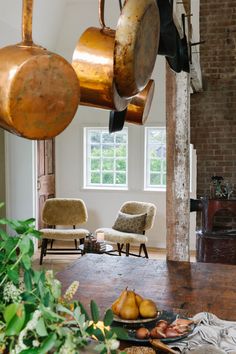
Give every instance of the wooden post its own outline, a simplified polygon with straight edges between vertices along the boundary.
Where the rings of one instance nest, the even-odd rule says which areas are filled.
[[[190,257],[189,252],[189,236],[190,204],[190,185],[189,160],[190,126],[189,122],[190,102],[190,93],[189,74],[183,72],[176,74],[170,70],[167,64],[166,79],[166,89],[167,141],[167,189],[166,194],[167,198],[166,203],[167,240],[167,260],[189,261]]]

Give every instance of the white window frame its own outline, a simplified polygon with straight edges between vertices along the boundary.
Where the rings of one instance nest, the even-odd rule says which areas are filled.
[[[166,191],[166,187],[167,186],[162,183],[158,185],[152,185],[149,183],[150,179],[150,164],[149,149],[148,136],[148,132],[151,130],[159,130],[163,131],[163,129],[166,133],[166,127],[160,126],[147,126],[149,127],[145,127],[145,144],[144,165],[144,190],[147,191]],[[165,165],[166,163],[166,158],[167,157],[163,158],[163,155],[161,158],[161,181],[163,181],[164,173],[166,176],[166,171],[164,171],[163,166],[163,161],[165,160]],[[163,141],[160,145],[164,145],[165,145],[166,148],[166,142],[163,144]]]
[[[93,127],[89,127],[85,126],[83,130],[84,149],[83,162],[83,169],[84,173],[83,178],[83,184],[85,189],[109,190],[128,190],[128,128],[123,128],[123,130],[119,132],[115,133],[111,133],[114,135],[122,133],[127,133],[126,150],[127,152],[125,160],[126,162],[126,169],[125,173],[126,179],[126,184],[122,185],[113,183],[115,184],[107,184],[97,183],[99,184],[90,183],[90,170],[89,158],[90,160],[89,151],[89,141],[88,137],[90,132],[92,131],[96,131],[105,132],[109,134],[107,127],[99,127],[101,126]],[[110,171],[114,173],[115,175],[117,171],[115,169],[115,163],[113,166],[113,170]],[[100,171],[99,169],[100,177],[102,173],[102,169],[100,165]],[[102,146],[102,142],[100,141],[99,145]],[[100,158],[102,163],[102,155]]]

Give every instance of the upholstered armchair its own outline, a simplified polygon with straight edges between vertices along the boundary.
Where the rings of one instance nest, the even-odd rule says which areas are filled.
[[[74,254],[75,252],[82,253],[78,248],[77,240],[79,240],[82,244],[89,231],[78,226],[85,223],[88,219],[87,210],[86,206],[83,200],[79,199],[67,198],[53,198],[51,199],[47,199],[45,202],[42,213],[42,220],[48,227],[40,230],[42,234],[42,243],[40,259],[40,264],[42,264],[43,258],[45,256],[48,254]],[[53,248],[53,241],[57,240],[70,241],[74,239],[75,249],[71,248]],[[50,241],[51,246],[48,250],[48,241]],[[63,226],[63,228],[58,228],[58,226]]]
[[[123,252],[128,256],[130,255],[141,256],[143,250],[145,258],[148,258],[148,254],[147,250],[146,245],[148,238],[145,234],[146,231],[152,229],[156,213],[156,206],[152,203],[143,202],[135,201],[126,201],[121,207],[119,211],[115,222],[113,226],[109,228],[100,228],[96,230],[96,233],[103,232],[105,241],[111,242],[117,244],[117,250],[120,256]],[[130,245],[138,246],[139,250],[138,254],[130,253]],[[125,251],[123,250],[125,245]]]

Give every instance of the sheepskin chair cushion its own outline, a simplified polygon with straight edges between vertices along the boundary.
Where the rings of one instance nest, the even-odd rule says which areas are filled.
[[[124,232],[141,234],[143,233],[146,221],[147,214],[141,214],[135,215],[127,214],[120,212],[119,212],[116,220],[112,228],[116,230]]]
[[[59,225],[66,226],[77,225],[82,224],[86,222],[88,218],[87,211],[85,204],[82,199],[64,198],[53,198],[51,199],[47,199],[44,205],[42,215],[42,219],[45,224],[52,225]]]

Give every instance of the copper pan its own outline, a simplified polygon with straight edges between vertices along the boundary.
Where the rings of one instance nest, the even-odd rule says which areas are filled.
[[[130,102],[125,110],[119,112],[115,111],[111,111],[109,117],[109,133],[111,133],[122,130],[125,122],[126,122],[138,125],[144,125],[148,117],[150,110],[154,92],[155,84],[154,80],[150,80],[145,88],[145,89],[132,98],[131,102]]]
[[[135,124],[140,125],[144,125],[148,117],[150,110],[155,88],[155,81],[150,79],[147,85],[142,91],[132,98],[132,99],[127,108],[127,111],[125,115],[125,120],[126,122]]]
[[[126,0],[119,18],[115,37],[114,60],[114,70],[116,87],[119,94],[124,97],[132,97],[144,89],[150,79],[155,63],[159,45],[160,27],[160,22],[159,11],[155,0]]]
[[[83,105],[107,109],[120,111],[125,109],[129,101],[128,99],[120,97],[117,91],[114,81],[114,68],[113,64],[114,54],[115,31],[107,27],[106,27],[104,19],[104,8],[105,0],[99,0],[99,21],[102,28],[91,27],[86,30],[81,36],[77,44],[73,54],[72,65],[75,70],[80,82],[81,96],[80,103]]]
[[[71,121],[75,114],[79,103],[79,83],[76,75],[70,64],[62,57],[34,44],[32,38],[32,20],[33,0],[23,0],[22,23],[22,42],[18,44],[5,47],[0,50],[0,126],[9,131],[20,136],[32,139],[46,139],[54,137],[64,130]]]

